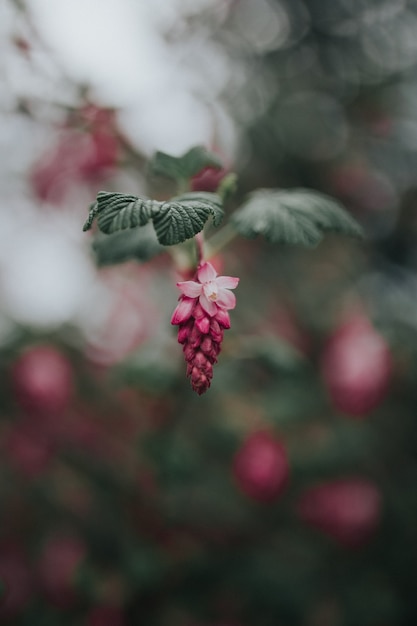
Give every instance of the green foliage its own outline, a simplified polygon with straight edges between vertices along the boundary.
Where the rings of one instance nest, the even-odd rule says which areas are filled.
[[[161,203],[153,200],[137,198],[136,196],[119,193],[100,191],[97,195],[97,200],[95,204],[90,207],[90,214],[84,226],[84,231],[90,228],[95,217],[97,217],[98,225],[101,231],[107,234],[111,234],[120,230],[140,226],[144,226],[149,220],[151,216],[157,212],[160,208]]]
[[[84,226],[84,230],[88,230],[96,217],[99,228],[104,234],[112,234],[124,229],[133,229],[146,225],[151,218],[152,220],[159,243],[163,245],[172,245],[180,243],[193,237],[203,229],[209,217],[212,216],[214,225],[218,225],[221,221],[223,216],[222,202],[217,194],[202,192],[189,193],[161,202],[125,194],[100,191],[97,196],[97,201],[90,208],[89,216]]]
[[[232,217],[232,223],[238,232],[245,237],[252,238],[260,234],[264,235],[267,240],[273,243],[297,244],[309,247],[315,246],[319,243],[326,232],[335,232],[356,237],[362,236],[361,228],[357,223],[341,206],[337,201],[325,195],[315,191],[305,189],[283,190],[262,189],[252,193],[244,204]]]
[[[98,233],[94,238],[92,245],[97,265],[102,266],[110,265],[124,262],[131,259],[134,259],[141,262],[145,262],[164,251],[164,247],[159,244],[154,231],[149,224],[141,229],[137,228],[119,232],[109,235]]]
[[[187,193],[172,199],[168,202],[163,203],[159,212],[153,219],[154,226],[159,242],[164,245],[171,245],[182,242],[193,237],[204,228],[206,222],[211,215],[213,218],[213,223],[215,226],[219,225],[223,217],[222,203],[220,197],[216,194],[205,192],[196,192],[194,193]]]
[[[195,146],[179,157],[175,157],[160,151],[156,152],[149,164],[149,172],[152,174],[167,177],[179,181],[186,180],[194,176],[205,167],[209,166],[220,168],[222,167],[222,163],[218,156],[208,151],[202,146]]]
[[[100,191],[95,202],[90,206],[89,215],[84,225],[84,231],[89,230],[96,218],[100,230],[107,235],[113,235],[121,231],[145,226],[151,219],[159,245],[169,246],[181,243],[200,233],[211,215],[215,226],[219,225],[223,217],[222,202],[236,191],[237,177],[231,172],[221,183],[217,194],[206,192],[190,192],[174,197],[167,201],[161,201],[120,193]],[[318,192],[306,189],[280,190],[261,189],[250,194],[249,198],[232,217],[232,224],[239,234],[250,238],[263,234],[270,242],[314,246],[320,242],[325,232],[335,232],[356,237],[362,236],[361,228],[336,200]],[[102,265],[120,262],[132,258],[144,261],[160,252],[157,242],[147,234],[142,236],[135,233],[108,239],[96,238],[94,245],[98,263]],[[183,181],[188,179],[207,165],[221,165],[219,161],[201,146],[197,146],[180,157],[172,157],[162,152],[157,152],[150,165],[152,171]]]

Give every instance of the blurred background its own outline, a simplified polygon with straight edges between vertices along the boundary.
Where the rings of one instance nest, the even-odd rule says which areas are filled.
[[[0,238],[0,623],[28,626],[414,626],[417,622],[417,423],[417,3],[413,0],[83,0],[6,0],[0,4],[0,170],[2,199]],[[237,302],[209,392],[200,398],[192,392],[170,317],[178,299],[176,270],[169,255],[109,265],[92,251],[90,234],[81,232],[90,205],[99,189],[163,198],[164,190],[150,185],[145,164],[157,149],[178,156],[198,143],[217,153],[225,163],[223,171],[205,170],[192,181],[193,188],[214,191],[223,173],[237,172],[238,190],[226,206],[227,217],[254,188],[311,188],[337,198],[364,228],[364,242],[329,235],[316,249],[274,246],[262,239],[233,239],[216,260],[222,274],[240,277]]]

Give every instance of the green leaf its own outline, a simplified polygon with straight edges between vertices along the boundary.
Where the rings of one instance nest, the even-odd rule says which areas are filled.
[[[124,229],[145,225],[149,219],[159,208],[162,203],[153,200],[137,198],[136,196],[120,193],[100,191],[97,196],[97,200],[89,206],[89,215],[82,230],[86,231],[91,228],[94,220],[97,217],[98,224],[101,231],[108,234]]]
[[[121,230],[145,225],[154,214],[158,212],[162,203],[154,200],[139,198],[135,196],[126,194],[100,191],[97,196],[97,204],[98,206],[96,211],[98,224],[101,231],[108,234]]]
[[[98,204],[96,200],[95,202],[91,203],[89,207],[89,214],[87,219],[85,223],[84,222],[83,230],[84,232],[88,230],[92,227],[93,222],[98,212]]]
[[[223,211],[220,197],[216,194],[205,192],[197,192],[193,193],[188,193],[171,199],[170,201],[163,203],[158,214],[153,217],[154,226],[159,242],[164,245],[174,245],[193,237],[204,228],[207,219],[211,216],[213,217],[213,224],[217,226],[221,221],[223,217]]]
[[[282,190],[262,189],[252,193],[244,204],[232,217],[232,224],[241,235],[251,238],[261,234],[272,243],[298,244],[310,247],[315,246],[320,242],[325,232],[334,232],[356,237],[363,237],[361,227],[343,208],[336,200],[318,192],[306,189]]]
[[[180,243],[194,236],[204,228],[208,218],[212,215],[215,226],[219,224],[223,216],[222,203],[220,197],[216,194],[205,192],[187,193],[164,202],[140,198],[130,195],[102,191],[98,194],[96,203],[90,207],[90,213],[83,230],[90,228],[95,217],[102,232],[109,235],[125,229],[134,229],[145,225],[152,218],[155,230],[159,243],[163,245],[172,245]]]
[[[117,232],[111,235],[107,235],[99,233],[95,236],[92,245],[98,266],[103,266],[121,263],[131,259],[144,262],[149,260],[158,254],[164,251],[164,247],[158,243],[155,233],[150,224],[140,228],[135,228],[130,230]]]
[[[182,155],[178,157],[172,156],[163,152],[156,152],[149,164],[149,170],[151,174],[163,176],[179,181],[189,179],[200,171],[205,167],[210,166],[220,168],[222,167],[222,163],[218,156],[210,152],[202,146],[197,146],[192,148]]]

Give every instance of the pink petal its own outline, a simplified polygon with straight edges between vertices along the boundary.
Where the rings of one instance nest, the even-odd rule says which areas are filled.
[[[178,304],[173,313],[171,320],[171,324],[175,325],[183,322],[190,318],[192,312],[196,302],[196,299],[189,298],[181,296],[180,300]]]
[[[221,327],[226,328],[226,329],[230,328],[231,324],[230,321],[230,317],[226,310],[218,308],[215,318]]]
[[[203,334],[207,334],[209,330],[210,326],[210,318],[205,316],[195,320],[196,325],[201,333]]]
[[[190,329],[187,324],[182,326],[181,326],[178,332],[178,338],[177,336],[178,343],[182,344],[186,342],[188,339],[190,333]]]
[[[236,297],[232,292],[227,289],[220,289],[216,301],[217,305],[222,308],[227,309],[233,309],[236,304]]]
[[[197,303],[193,311],[193,316],[196,320],[206,316],[206,312],[204,311],[199,303]]]
[[[198,278],[198,279],[201,283],[205,283],[215,279],[217,275],[217,273],[213,266],[208,262],[204,262],[200,267],[197,274]]]
[[[216,282],[219,288],[233,289],[237,287],[238,284],[240,279],[235,277],[224,276],[221,276],[217,277]]]
[[[201,306],[206,312],[209,316],[213,316],[215,315],[217,311],[217,307],[215,303],[207,298],[203,292],[199,300]]]
[[[194,281],[186,281],[182,282],[177,282],[177,286],[185,296],[192,298],[196,298],[201,294],[202,286],[201,284]]]

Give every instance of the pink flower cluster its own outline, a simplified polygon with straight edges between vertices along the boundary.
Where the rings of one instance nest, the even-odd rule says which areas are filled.
[[[235,308],[236,298],[230,290],[238,286],[239,278],[224,276],[218,276],[213,266],[208,262],[202,262],[198,269],[194,281],[187,281],[176,283],[181,292],[178,304],[173,314],[171,321],[172,325],[179,325],[178,336],[178,342],[183,345],[183,350],[187,364],[187,375],[190,379],[193,390],[200,395],[206,391],[210,386],[213,373],[213,364],[217,362],[217,356],[220,352],[224,329],[230,328],[230,318],[227,310]]]

